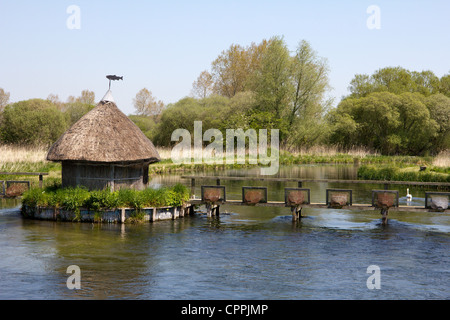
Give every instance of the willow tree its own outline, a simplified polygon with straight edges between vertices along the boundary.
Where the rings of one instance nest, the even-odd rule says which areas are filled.
[[[214,93],[220,95],[230,98],[237,94],[237,93],[249,90],[249,81],[254,72],[259,68],[263,54],[268,45],[268,41],[264,40],[258,44],[253,43],[249,46],[245,47],[237,44],[233,44],[226,50],[222,51],[220,55],[211,63],[211,73],[214,85]]]
[[[320,141],[326,132],[325,126],[322,120],[327,109],[331,104],[331,100],[326,98],[326,93],[330,88],[328,75],[329,73],[329,67],[326,59],[318,56],[317,52],[313,50],[310,44],[306,41],[302,40],[297,47],[296,54],[292,57],[291,66],[291,80],[292,86],[288,116],[289,127],[293,129],[290,133],[288,144],[312,146],[311,145]]]

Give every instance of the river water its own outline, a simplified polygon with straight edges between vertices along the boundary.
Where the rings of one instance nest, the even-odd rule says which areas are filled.
[[[0,299],[166,299],[170,300],[221,299],[271,300],[332,299],[450,299],[450,293],[450,216],[444,213],[390,212],[388,226],[381,225],[379,211],[358,211],[327,209],[303,209],[304,218],[299,223],[292,223],[289,208],[223,206],[219,217],[207,218],[204,212],[180,219],[139,225],[97,224],[24,220],[20,215],[20,202],[16,200],[0,200]],[[305,179],[355,179],[356,169],[353,165],[304,165],[280,168],[279,177],[301,177]],[[315,183],[304,183],[303,187],[311,188],[311,202],[325,202],[325,188],[353,188],[353,203],[371,203],[371,189],[383,188],[379,185]],[[278,183],[231,181],[221,181],[227,188],[227,199],[239,199],[243,185],[268,186],[269,200],[283,200],[283,187],[296,187],[295,183]],[[179,182],[189,185],[190,181],[182,180],[178,174],[158,175],[151,182],[152,186],[169,185]],[[71,274],[66,269],[73,265],[79,266],[81,273],[81,289],[68,289],[66,282]],[[258,174],[258,168],[215,172],[203,172],[198,174],[246,176]],[[410,188],[414,205],[423,205],[425,189]],[[406,204],[406,187],[399,185],[400,204]],[[377,266],[380,272],[368,272],[369,266]],[[368,283],[380,285],[370,290]],[[197,189],[202,184],[197,180]]]

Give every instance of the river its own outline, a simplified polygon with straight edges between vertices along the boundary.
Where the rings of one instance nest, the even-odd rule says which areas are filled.
[[[219,217],[207,218],[204,211],[182,219],[144,224],[97,224],[24,220],[20,215],[20,200],[0,200],[0,299],[121,299],[172,300],[221,299],[272,300],[337,299],[341,300],[376,299],[449,299],[450,216],[444,213],[390,211],[388,226],[381,225],[379,212],[305,208],[302,213],[305,217],[300,222],[292,223],[289,208],[222,206]],[[357,169],[352,165],[303,165],[280,168],[279,177],[301,177],[305,179],[355,179]],[[325,188],[353,188],[353,203],[371,203],[371,189],[383,188],[379,185],[315,183],[304,183],[303,187],[311,188],[311,202],[324,202]],[[243,185],[268,186],[269,200],[283,200],[283,187],[295,187],[295,183],[223,181],[227,188],[227,199],[239,199]],[[179,173],[154,176],[151,186],[169,185],[179,182],[189,185],[190,181],[181,180]],[[81,276],[81,289],[68,289],[66,282],[70,275],[66,269],[73,265],[79,266]],[[217,172],[201,172],[202,175],[222,175],[245,176],[258,174],[258,169],[240,169]],[[414,205],[423,205],[425,189],[410,188]],[[406,186],[398,186],[401,205],[406,203]],[[379,272],[368,271],[369,266],[376,266]],[[369,290],[368,282],[379,285]]]

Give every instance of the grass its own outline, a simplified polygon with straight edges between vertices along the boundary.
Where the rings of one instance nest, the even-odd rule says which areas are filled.
[[[49,185],[61,180],[61,165],[58,163],[50,162],[46,160],[47,149],[44,147],[28,147],[5,145],[0,145],[0,172],[47,172],[50,174],[44,178],[44,184]],[[0,180],[30,180],[32,185],[37,185],[39,181],[37,176],[0,175]]]
[[[79,208],[86,208],[95,212],[111,209],[122,208],[132,208],[138,211],[145,207],[169,207],[180,206],[184,203],[189,200],[189,190],[185,185],[177,184],[171,187],[165,187],[157,189],[148,188],[143,190],[127,189],[121,189],[117,191],[101,190],[89,191],[83,187],[71,188],[62,188],[58,185],[49,186],[44,188],[31,188],[22,195],[22,204],[33,207],[39,206],[46,207],[54,207],[72,211],[79,212]]]
[[[430,182],[450,182],[450,168],[432,167],[427,167],[424,171],[420,171],[419,167],[386,165],[381,166],[367,165],[362,165],[357,172],[358,179],[367,180],[375,180],[398,181],[407,181]]]

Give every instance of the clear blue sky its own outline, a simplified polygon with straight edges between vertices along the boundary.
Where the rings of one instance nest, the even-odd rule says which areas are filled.
[[[320,56],[327,58],[330,66],[330,81],[333,89],[330,93],[338,102],[342,96],[348,94],[347,87],[355,74],[372,73],[378,69],[389,66],[400,66],[415,71],[430,70],[440,77],[450,72],[450,0],[412,1],[391,0],[387,1],[289,1],[285,0],[269,1],[260,0],[194,1],[80,1],[11,1],[0,0],[0,87],[9,92],[11,102],[34,98],[46,98],[50,93],[57,94],[63,102],[71,95],[78,96],[84,88],[95,92],[97,102],[108,89],[107,74],[124,75],[124,81],[112,82],[113,95],[119,107],[127,114],[134,112],[132,100],[139,90],[146,87],[159,99],[167,103],[175,102],[190,94],[192,83],[203,70],[209,69],[212,61],[232,44],[248,45],[275,36],[283,36],[292,52],[302,39],[307,40]],[[370,15],[366,10],[371,4],[380,7],[380,29],[368,29],[366,22]],[[65,11],[71,4],[80,8],[80,29],[67,29],[66,22],[71,15]]]

